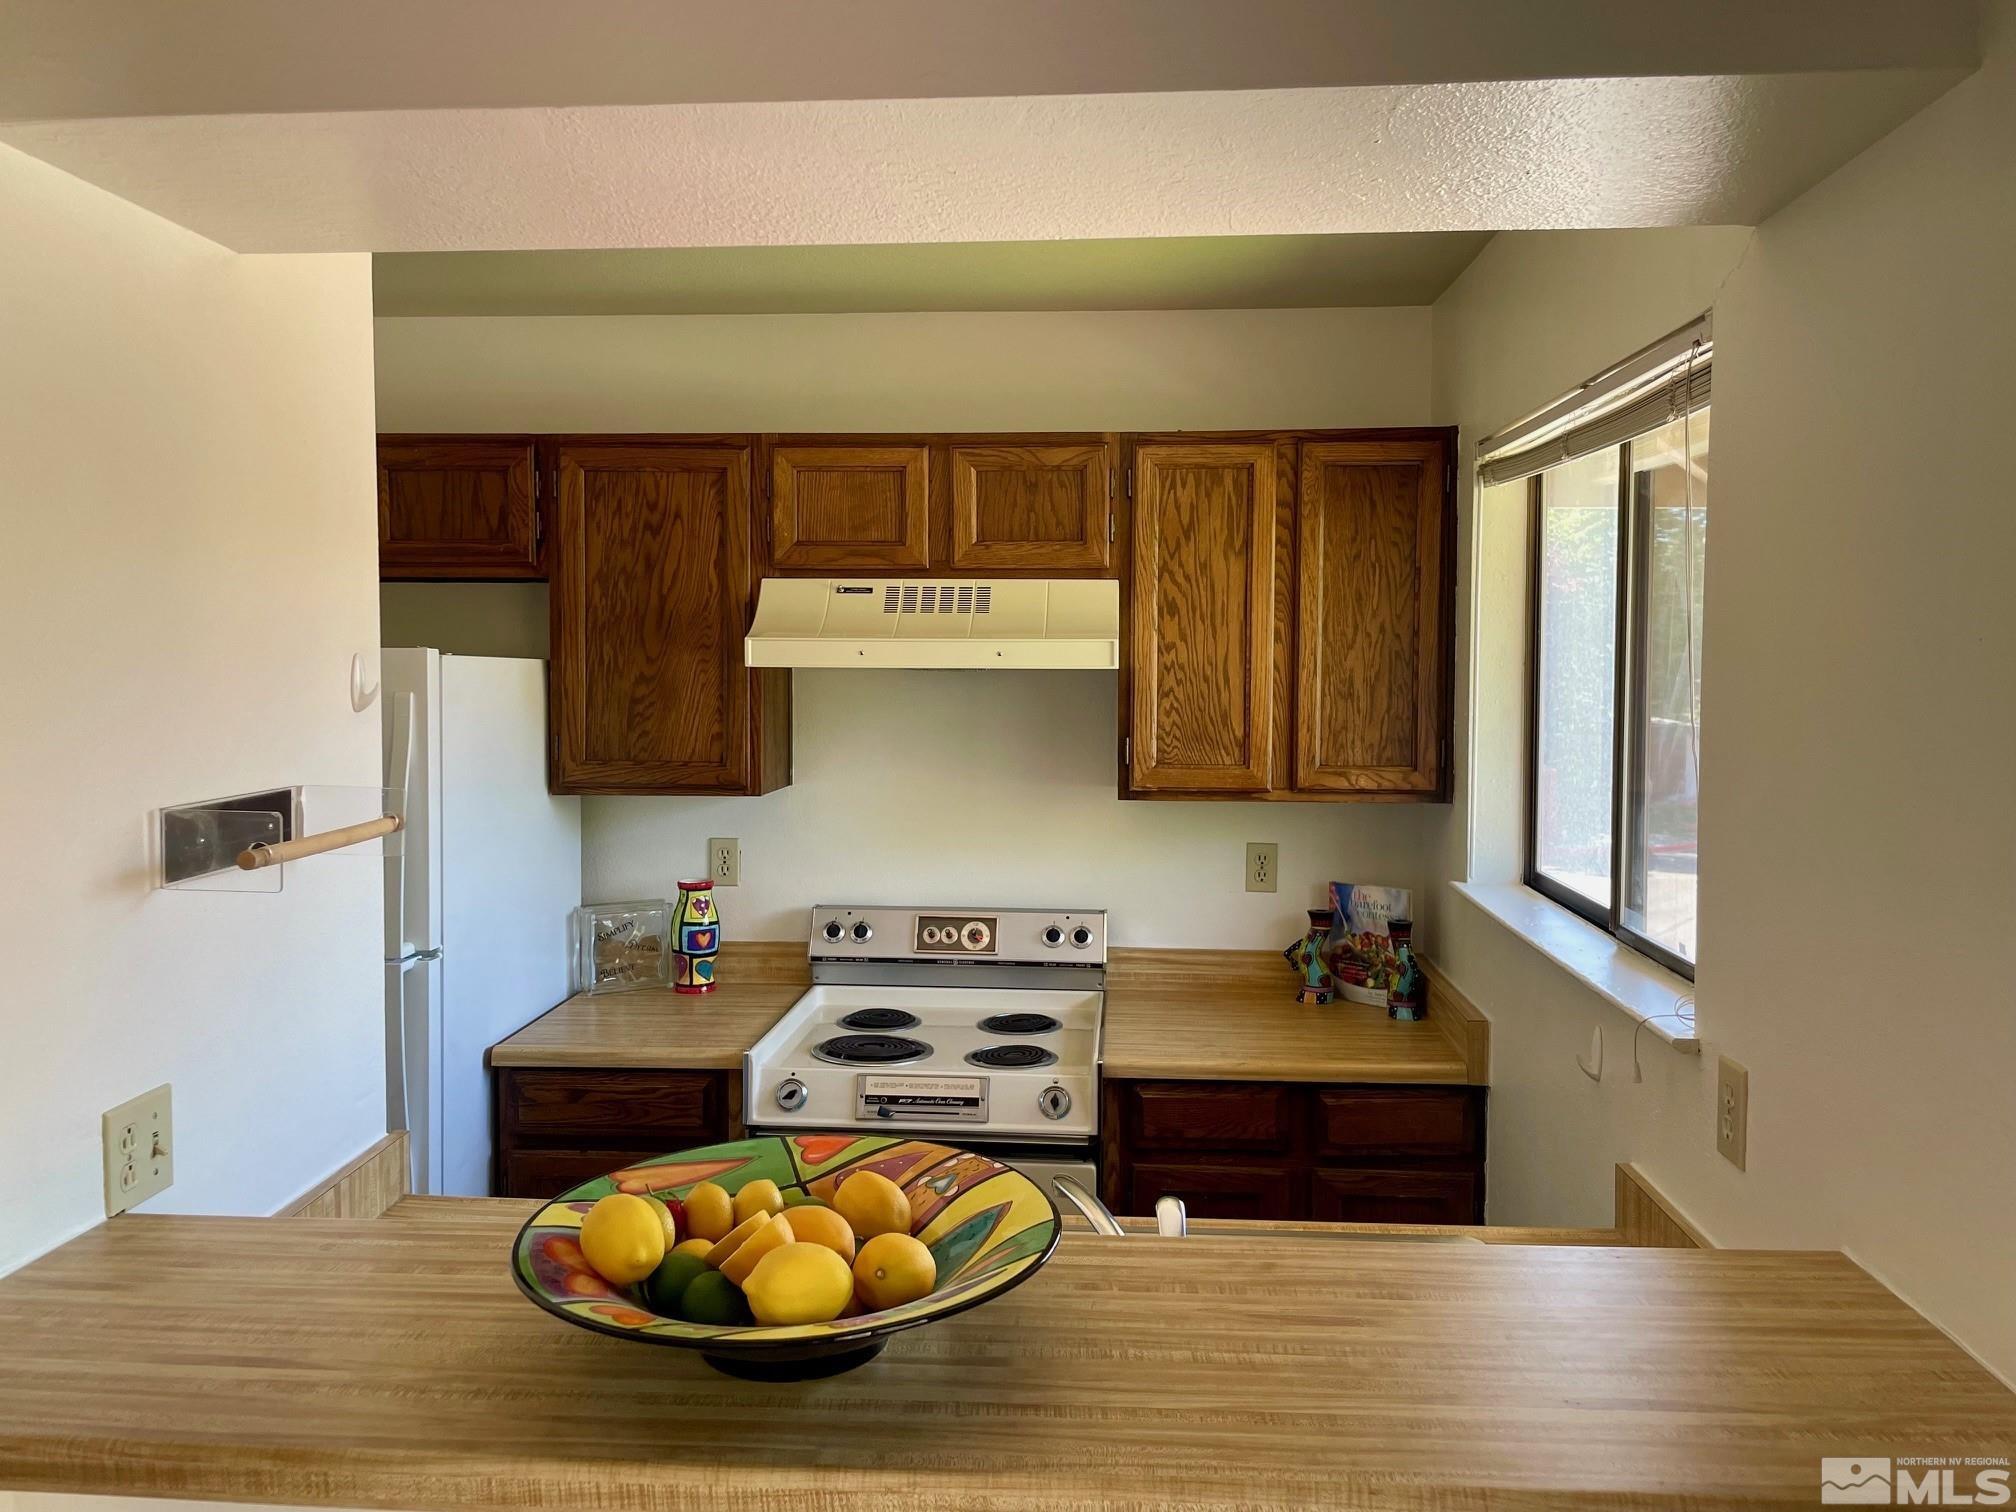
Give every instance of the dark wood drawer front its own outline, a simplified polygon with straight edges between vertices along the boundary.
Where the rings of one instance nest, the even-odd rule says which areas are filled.
[[[1296,1175],[1286,1168],[1152,1163],[1133,1165],[1124,1206],[1128,1215],[1152,1215],[1157,1198],[1167,1195],[1182,1198],[1190,1216],[1250,1220],[1276,1220],[1300,1217]]]
[[[510,1152],[502,1158],[498,1195],[509,1197],[548,1199],[604,1174],[669,1153],[656,1148],[648,1150],[543,1150]]]
[[[659,1154],[718,1134],[725,1122],[718,1077],[705,1073],[677,1072],[515,1071],[505,1077],[504,1119],[509,1133],[543,1141],[560,1135],[590,1143],[615,1143],[631,1149],[649,1143]]]
[[[1478,1153],[1479,1123],[1476,1098],[1465,1090],[1397,1089],[1335,1089],[1318,1092],[1316,1138],[1319,1154],[1350,1157],[1372,1152],[1466,1158]]]
[[[1469,1171],[1410,1170],[1317,1170],[1312,1173],[1310,1217],[1318,1221],[1450,1224],[1472,1224],[1482,1222],[1476,1173]]]
[[[1286,1087],[1267,1084],[1154,1082],[1131,1084],[1128,1114],[1132,1144],[1142,1148],[1255,1149],[1287,1154],[1295,1143],[1292,1092]]]

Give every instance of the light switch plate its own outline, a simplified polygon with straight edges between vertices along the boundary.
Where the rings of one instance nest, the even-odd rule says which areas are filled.
[[[1249,892],[1277,892],[1278,868],[1278,844],[1270,842],[1249,842],[1245,848],[1245,889]]]
[[[1719,1059],[1716,1099],[1716,1143],[1718,1152],[1739,1169],[1746,1169],[1747,1149],[1748,1079],[1747,1068],[1723,1056]]]
[[[731,837],[724,838],[716,837],[708,840],[708,874],[717,886],[739,886],[740,874],[739,840]]]
[[[173,1185],[172,1087],[164,1084],[103,1114],[103,1145],[106,1213],[109,1217],[125,1211]]]

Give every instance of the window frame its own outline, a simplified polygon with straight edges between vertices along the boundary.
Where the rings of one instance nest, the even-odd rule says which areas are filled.
[[[1632,436],[1618,443],[1617,576],[1611,767],[1611,845],[1609,902],[1603,906],[1545,875],[1539,868],[1539,816],[1544,538],[1544,468],[1528,477],[1529,551],[1525,805],[1523,884],[1690,982],[1695,978],[1695,964],[1625,922],[1623,905],[1638,846],[1637,830],[1630,820],[1644,791],[1643,743],[1632,738],[1645,695],[1645,620],[1649,610],[1651,493],[1638,485],[1639,474],[1631,465]]]

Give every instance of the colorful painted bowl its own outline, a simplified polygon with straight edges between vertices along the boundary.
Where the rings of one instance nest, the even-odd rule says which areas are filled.
[[[730,1375],[763,1380],[807,1379],[837,1374],[873,1360],[895,1333],[963,1311],[1015,1287],[1045,1262],[1055,1247],[1060,1224],[1055,1204],[1041,1184],[1001,1161],[950,1146],[902,1138],[804,1134],[764,1136],[674,1153],[594,1179],[558,1197],[532,1216],[516,1238],[512,1265],[517,1285],[535,1304],[568,1323],[621,1338],[699,1350],[707,1361]],[[641,1289],[612,1286],[586,1265],[577,1241],[582,1217],[598,1199],[613,1192],[682,1197],[703,1179],[734,1193],[748,1182],[768,1177],[782,1189],[786,1207],[830,1199],[837,1184],[861,1169],[881,1172],[910,1196],[914,1234],[932,1250],[938,1279],[932,1294],[902,1306],[819,1324],[788,1326],[709,1326],[662,1316],[641,1300]]]

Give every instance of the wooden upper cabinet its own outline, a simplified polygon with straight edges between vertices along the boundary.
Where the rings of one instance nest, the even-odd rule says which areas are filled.
[[[930,486],[929,445],[870,442],[801,444],[785,441],[771,447],[771,543],[773,564],[778,568],[842,572],[921,571],[927,566]]]
[[[1293,749],[1295,788],[1307,792],[1438,794],[1445,784],[1446,660],[1446,451],[1440,436],[1399,440],[1307,441],[1301,445],[1298,520],[1297,692]]]
[[[1137,790],[1261,792],[1273,783],[1277,456],[1275,444],[1264,442],[1143,442],[1135,448],[1130,667],[1130,783]]]
[[[1033,570],[1051,572],[1104,571],[1109,561],[1112,453],[1105,442],[1083,444],[953,444],[949,449],[951,508],[950,568],[961,571]]]
[[[378,447],[378,516],[381,577],[387,579],[522,579],[543,577],[535,489],[534,445],[528,437],[381,436]]]
[[[753,449],[746,445],[565,442],[556,447],[558,498],[551,550],[553,788],[562,792],[753,792],[775,785],[776,763],[761,747],[788,738],[788,702],[779,732],[763,707],[771,698],[745,667],[743,645],[752,597],[751,500]]]

